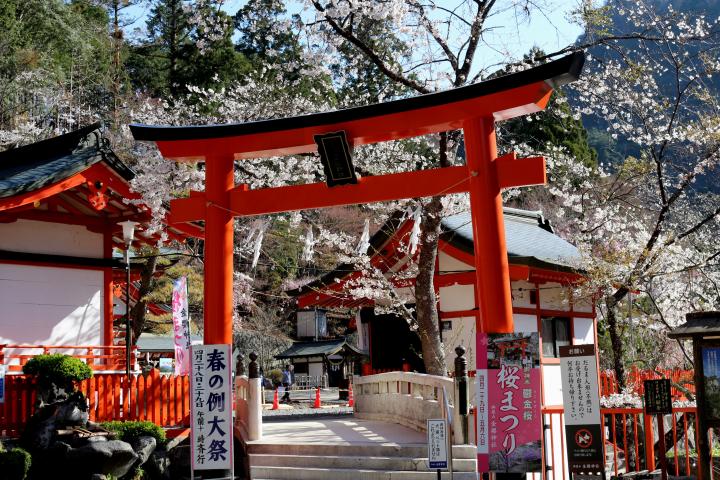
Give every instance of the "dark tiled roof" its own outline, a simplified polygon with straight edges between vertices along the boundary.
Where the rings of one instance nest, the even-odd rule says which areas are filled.
[[[275,356],[278,359],[307,357],[318,356],[327,356],[335,354],[346,348],[356,354],[363,355],[364,353],[352,345],[347,343],[345,339],[335,339],[332,340],[300,342],[296,342],[283,352]]]
[[[0,152],[0,198],[5,198],[36,190],[63,180],[83,171],[98,162],[104,161],[127,180],[135,176],[129,168],[120,162],[104,143],[98,132],[93,136],[100,126],[99,122],[89,126],[70,133],[6,151]]]
[[[289,117],[236,124],[194,126],[155,126],[131,124],[130,129],[136,140],[151,141],[166,141],[207,139],[247,135],[296,129],[300,126],[308,128],[355,121],[385,115],[398,114],[419,109],[438,106],[480,97],[544,81],[553,89],[579,78],[585,59],[583,52],[575,52],[559,59],[519,72],[493,78],[488,80],[449,90],[392,101],[352,108],[295,117]]]
[[[686,314],[686,322],[672,330],[668,335],[671,338],[682,338],[702,336],[715,336],[720,335],[720,312],[716,311],[709,311],[707,312],[693,312]]]
[[[509,208],[503,208],[506,238],[506,242],[510,263],[521,264],[554,270],[571,271],[580,271],[581,256],[576,247],[554,234],[548,221],[544,219],[542,213]],[[442,219],[443,240],[470,254],[474,254],[472,229],[469,211]],[[351,264],[342,264],[320,278],[302,287],[285,292],[290,296],[296,297],[311,291],[320,289],[345,277],[355,266]],[[368,253],[378,252],[393,236],[394,232],[399,229],[405,220],[403,212],[397,212],[371,238]]]
[[[581,256],[577,248],[552,232],[551,228],[540,212],[504,208],[504,220],[507,250],[510,263],[518,263],[541,267],[559,267],[579,269]],[[443,233],[442,238],[469,253],[473,254],[473,241],[472,226],[469,211],[444,218],[442,222]]]

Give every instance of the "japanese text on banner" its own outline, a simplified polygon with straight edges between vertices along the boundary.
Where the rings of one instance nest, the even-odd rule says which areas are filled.
[[[232,463],[232,385],[230,361],[231,357],[229,345],[200,345],[191,347],[192,369],[191,391],[192,395],[192,434],[193,468],[197,470],[218,469],[231,469]]]

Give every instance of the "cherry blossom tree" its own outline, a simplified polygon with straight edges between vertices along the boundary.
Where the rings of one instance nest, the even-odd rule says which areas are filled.
[[[632,155],[615,164],[601,165],[595,169],[584,166],[563,152],[550,152],[551,176],[548,189],[536,201],[584,254],[583,266],[588,272],[587,289],[599,297],[598,305],[608,328],[616,377],[623,381],[626,344],[644,328],[670,328],[677,325],[688,311],[717,308],[720,302],[717,235],[720,200],[715,179],[719,159],[717,86],[719,70],[720,28],[717,19],[674,11],[671,5],[660,6],[656,3],[615,1],[597,10],[585,10],[587,45],[594,46],[582,79],[570,87],[576,92],[577,114],[599,119],[612,137],[627,142]],[[636,312],[645,319],[624,320],[624,311]],[[615,24],[609,23],[608,9],[614,13]]]

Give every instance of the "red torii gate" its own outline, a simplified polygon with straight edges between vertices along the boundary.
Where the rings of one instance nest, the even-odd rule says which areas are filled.
[[[172,216],[175,222],[205,220],[204,340],[206,344],[232,344],[233,220],[233,215],[249,216],[334,206],[431,196],[448,193],[469,192],[473,227],[478,311],[476,332],[513,332],[511,294],[500,190],[504,188],[545,183],[545,163],[542,157],[517,160],[513,154],[497,158],[495,122],[545,109],[554,88],[577,79],[584,63],[584,54],[575,53],[532,69],[456,89],[368,106],[295,117],[236,124],[179,127],[130,125],[134,139],[142,141],[155,141],[163,156],[178,161],[204,161],[206,165],[206,190],[171,202]],[[464,129],[466,165],[360,178],[357,184],[329,187],[324,183],[319,183],[249,190],[247,185],[234,186],[234,161],[244,159],[317,152],[314,136],[343,130],[351,146],[406,138],[456,129]]]

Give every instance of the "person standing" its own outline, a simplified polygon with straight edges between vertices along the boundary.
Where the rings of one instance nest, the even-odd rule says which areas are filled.
[[[294,382],[294,366],[288,363],[282,373],[282,384],[284,388],[284,393],[281,401],[285,403],[290,403],[290,390]]]

